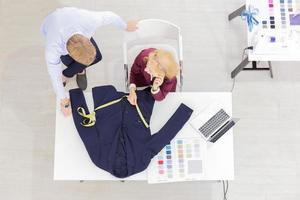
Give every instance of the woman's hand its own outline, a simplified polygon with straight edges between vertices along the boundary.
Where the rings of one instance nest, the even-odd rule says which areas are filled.
[[[62,99],[60,104],[61,106],[61,110],[63,113],[65,117],[70,116],[72,112],[71,107],[70,100],[69,98],[66,98]]]
[[[135,88],[130,88],[130,92],[128,97],[127,98],[131,105],[136,105],[137,103],[137,97],[136,93]]]
[[[159,90],[157,89],[162,85],[164,78],[162,77],[156,77],[153,82],[153,86],[152,87],[153,91]]]

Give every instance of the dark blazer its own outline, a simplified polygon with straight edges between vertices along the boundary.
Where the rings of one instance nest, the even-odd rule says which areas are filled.
[[[88,114],[88,110],[82,90],[78,89],[72,89],[70,94],[73,118],[77,130],[84,144],[93,163],[100,168],[109,172],[117,177],[122,178],[138,173],[146,169],[149,164],[151,159],[167,144],[171,141],[189,119],[192,113],[191,109],[182,103],[165,125],[155,134],[151,136],[150,128],[146,128],[138,114],[136,108],[129,103],[125,97],[118,103],[112,105],[96,111],[96,122],[94,126],[90,127],[85,127],[80,124],[84,118],[76,112],[78,107],[83,107]],[[128,94],[122,92],[118,92],[113,86],[100,86],[92,89],[94,104],[94,108],[121,97]],[[149,123],[155,101],[150,92],[150,87],[142,91],[137,91],[138,103],[145,120]]]

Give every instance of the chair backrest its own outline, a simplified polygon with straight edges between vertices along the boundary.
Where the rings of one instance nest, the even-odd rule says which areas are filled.
[[[125,55],[130,47],[136,44],[140,44],[146,41],[157,40],[161,41],[162,43],[162,39],[167,40],[171,40],[176,41],[179,59],[181,62],[182,58],[182,40],[180,27],[170,22],[164,20],[158,19],[145,19],[138,22],[138,29],[134,32],[125,32],[124,35],[123,45],[124,55],[124,63],[127,64],[127,56],[125,56]]]
[[[123,47],[123,54],[125,74],[125,88],[128,89],[128,74],[129,70],[128,61],[128,54],[130,49],[135,49],[134,47],[140,46],[149,47],[153,47],[160,46],[163,44],[168,44],[174,48],[175,52],[173,52],[174,56],[178,59],[176,59],[179,63],[180,69],[180,74],[178,75],[179,81],[179,85],[180,91],[182,90],[183,80],[183,74],[182,76],[183,66],[182,43],[182,39],[180,27],[170,22],[164,20],[158,19],[146,19],[138,21],[138,27],[137,31],[132,32],[124,32]],[[172,45],[169,44],[172,43]]]
[[[130,42],[136,40],[142,39],[159,37],[163,38],[167,38],[175,40],[179,39],[180,32],[180,28],[176,25],[170,22],[164,20],[158,19],[146,19],[138,22],[138,30],[134,32],[126,32],[125,35],[125,40],[126,42]]]

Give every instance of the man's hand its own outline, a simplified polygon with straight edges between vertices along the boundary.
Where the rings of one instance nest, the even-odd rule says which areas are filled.
[[[154,80],[152,88],[154,92],[155,91],[159,89],[158,88],[162,85],[164,78],[160,77],[156,77]]]
[[[132,32],[138,29],[137,25],[137,21],[129,21],[128,20],[127,25],[126,31],[131,32]]]
[[[135,90],[135,88],[130,88],[130,92],[128,97],[127,98],[131,105],[136,105],[137,103],[137,96]]]
[[[69,98],[65,98],[63,99],[62,99],[60,104],[61,106],[61,110],[66,117],[71,115],[72,112],[71,107],[70,100]]]
[[[62,75],[62,81],[64,82],[68,82],[70,78],[66,77],[67,76]]]

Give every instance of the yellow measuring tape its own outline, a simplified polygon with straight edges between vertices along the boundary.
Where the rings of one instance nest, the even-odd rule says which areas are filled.
[[[83,120],[81,123],[82,126],[89,127],[94,126],[96,122],[96,115],[95,111],[99,110],[106,107],[110,106],[119,102],[124,98],[127,97],[125,98],[129,97],[125,95],[126,96],[124,96],[120,98],[109,102],[99,106],[92,112],[90,114],[86,114],[85,109],[81,107],[78,107],[77,110],[78,114],[85,118]],[[149,128],[149,126],[142,114],[142,113],[137,103],[135,106],[139,116],[146,128]]]

